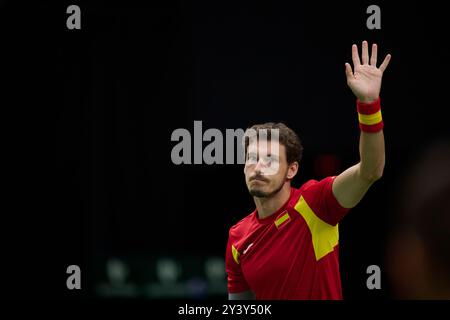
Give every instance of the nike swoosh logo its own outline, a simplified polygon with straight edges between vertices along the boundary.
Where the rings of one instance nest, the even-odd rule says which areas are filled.
[[[243,254],[245,254],[253,244],[252,242],[251,244],[247,246],[247,247],[243,252]]]

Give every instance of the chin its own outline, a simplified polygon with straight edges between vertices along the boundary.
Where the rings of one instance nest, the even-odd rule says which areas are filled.
[[[258,189],[250,189],[249,191],[250,195],[253,195],[251,196],[262,198],[267,197],[268,193],[263,191],[264,190]]]

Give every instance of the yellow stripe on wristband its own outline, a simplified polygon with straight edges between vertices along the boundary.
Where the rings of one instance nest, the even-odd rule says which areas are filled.
[[[366,125],[371,125],[376,124],[382,121],[382,117],[381,110],[379,110],[379,111],[373,114],[367,115],[359,113],[358,114],[359,122]]]

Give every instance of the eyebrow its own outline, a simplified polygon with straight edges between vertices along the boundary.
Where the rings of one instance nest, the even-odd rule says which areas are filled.
[[[279,155],[269,153],[265,156],[271,157],[275,159],[279,159]],[[248,156],[258,156],[257,152],[255,152],[251,151],[253,152],[248,152]]]

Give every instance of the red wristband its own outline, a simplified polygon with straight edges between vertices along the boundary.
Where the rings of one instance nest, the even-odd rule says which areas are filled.
[[[381,111],[380,98],[372,102],[368,103],[364,103],[357,99],[357,109],[359,121],[359,126],[362,132],[377,132],[382,130],[384,126],[382,119]]]

